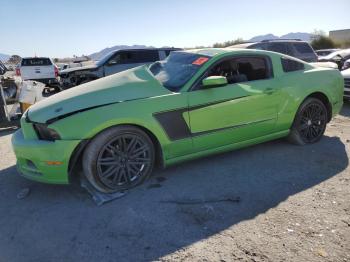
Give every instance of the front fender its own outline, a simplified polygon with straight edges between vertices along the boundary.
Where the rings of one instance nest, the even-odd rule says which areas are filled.
[[[50,124],[49,127],[52,128],[58,132],[63,140],[72,140],[77,139],[81,140],[86,139],[91,139],[99,133],[108,128],[113,126],[130,124],[131,125],[136,125],[144,128],[150,131],[157,139],[161,145],[170,143],[170,141],[162,128],[153,116],[153,112],[147,104],[141,101],[135,102],[120,103],[99,107],[74,114]]]

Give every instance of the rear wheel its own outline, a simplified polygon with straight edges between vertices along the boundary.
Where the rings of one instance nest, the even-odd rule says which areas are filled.
[[[314,143],[321,139],[325,131],[327,123],[328,115],[326,107],[319,99],[313,98],[307,98],[302,104],[299,109],[297,113],[290,132],[288,139],[293,143],[298,145],[302,145]]]
[[[154,164],[155,153],[153,144],[150,138],[141,130],[132,126],[121,126],[108,129],[95,137],[88,146],[85,151],[83,157],[83,166],[84,174],[91,184],[98,190],[102,192],[109,193],[127,190],[140,184],[151,175]]]

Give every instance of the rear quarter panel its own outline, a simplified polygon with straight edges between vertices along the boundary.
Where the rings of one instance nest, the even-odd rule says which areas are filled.
[[[328,99],[332,108],[332,116],[336,115],[341,109],[343,101],[342,97],[343,95],[343,80],[338,70],[323,68],[317,68],[307,65],[307,69],[302,71],[298,71],[286,73],[281,72],[279,76],[281,101],[279,106],[277,127],[278,131],[288,129],[290,128],[299,107],[307,97],[315,93],[323,93]]]

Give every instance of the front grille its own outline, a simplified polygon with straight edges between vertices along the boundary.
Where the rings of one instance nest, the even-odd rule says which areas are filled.
[[[345,78],[344,81],[344,86],[345,88],[349,88],[350,90],[350,78]]]

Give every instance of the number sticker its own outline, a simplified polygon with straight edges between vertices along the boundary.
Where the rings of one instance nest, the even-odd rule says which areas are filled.
[[[192,64],[195,65],[201,65],[208,61],[210,59],[206,57],[199,57],[199,58],[195,60]]]

